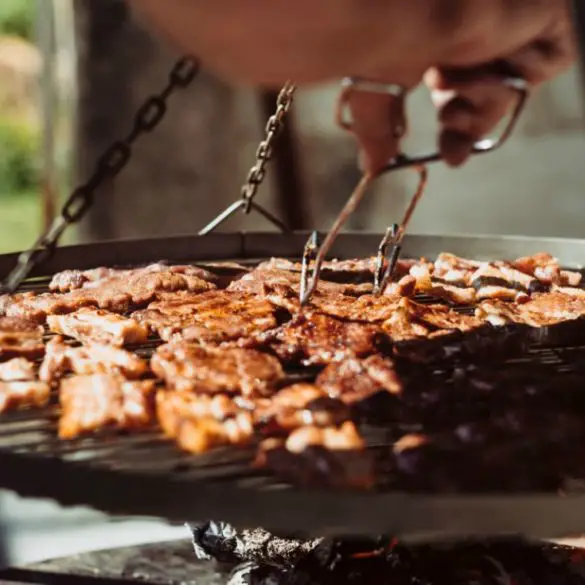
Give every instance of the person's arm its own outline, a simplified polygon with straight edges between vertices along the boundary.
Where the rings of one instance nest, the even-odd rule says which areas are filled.
[[[388,81],[408,85],[417,84],[426,69],[434,65],[467,66],[491,60],[495,53],[507,54],[538,36],[564,5],[562,0],[254,0],[134,0],[133,4],[156,28],[182,49],[198,56],[213,70],[230,81],[259,85],[276,86],[291,78],[300,84],[338,79],[346,75],[369,77],[384,76]]]

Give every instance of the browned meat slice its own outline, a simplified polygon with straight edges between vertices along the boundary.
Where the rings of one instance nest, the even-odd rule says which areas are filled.
[[[151,366],[154,373],[166,382],[169,387],[177,390],[204,393],[217,393],[221,392],[240,393],[245,396],[263,396],[272,394],[285,375],[277,358],[254,350],[235,348],[205,348],[184,342],[176,342],[159,347],[151,360]]]
[[[324,365],[352,356],[365,356],[376,352],[379,347],[384,344],[385,337],[377,327],[369,324],[344,321],[321,313],[310,311],[304,311],[285,324],[261,337],[276,353],[283,361],[302,363],[306,365]]]
[[[354,488],[369,489],[376,483],[373,463],[365,447],[365,442],[352,422],[347,421],[338,427],[334,426],[328,427],[306,426],[296,429],[284,440],[272,438],[266,440],[261,444],[256,461],[257,466],[270,468],[285,478],[304,485],[343,488]]]
[[[129,381],[116,374],[95,374],[66,378],[61,382],[60,391],[61,416],[59,422],[59,436],[63,439],[73,439],[83,434],[97,431],[106,428],[114,428],[118,430],[143,429],[151,426],[153,422],[153,403],[154,381]]]
[[[458,257],[452,254],[446,253],[440,253],[436,259],[433,266],[432,275],[436,278],[448,283],[453,284],[467,286],[471,286],[471,276],[482,264],[481,262],[473,261]]]
[[[99,286],[74,290],[65,294],[47,293],[40,294],[24,293],[5,298],[0,301],[0,312],[7,316],[13,316],[27,318],[43,324],[47,315],[64,314],[76,311],[83,307],[96,307],[118,313],[124,313],[133,307],[144,306],[155,299],[159,293],[181,291],[202,292],[214,289],[215,285],[195,276],[166,271],[140,274],[124,277],[112,277],[99,282]]]
[[[158,272],[165,272],[195,276],[203,280],[210,282],[214,282],[217,277],[208,271],[198,267],[189,265],[169,265],[162,263],[156,263],[144,267],[131,269],[119,269],[103,267],[82,271],[76,270],[67,270],[59,273],[54,276],[49,286],[51,291],[64,293],[83,288],[87,288],[101,286],[104,281],[114,277],[121,278],[133,278],[146,274]]]
[[[56,337],[47,344],[46,354],[39,371],[40,380],[51,382],[68,373],[73,373],[79,375],[87,375],[114,372],[118,372],[128,378],[139,378],[149,371],[147,363],[135,354],[113,346],[94,343],[78,347],[72,347],[66,344],[61,337]]]
[[[168,299],[150,304],[147,310],[135,313],[134,317],[144,324],[166,341],[174,337],[206,344],[216,344],[237,340],[276,327],[277,323],[274,306],[266,300],[252,295],[233,293],[222,291],[212,291],[200,295],[187,303],[182,299]]]
[[[4,382],[27,381],[31,381],[35,379],[35,367],[33,363],[24,358],[14,358],[6,362],[0,364],[0,381]]]
[[[143,324],[139,323],[133,319],[123,317],[117,314],[99,309],[84,308],[74,313],[63,315],[50,315],[47,319],[48,326],[51,331],[58,334],[73,338],[81,342],[96,342],[121,347],[127,345],[146,343],[148,336],[148,328]]]
[[[484,285],[479,287],[476,293],[476,300],[480,301],[489,299],[520,303],[525,302],[530,298],[528,294],[522,291],[517,290],[513,288],[496,285]]]
[[[316,295],[312,299],[312,305],[320,312],[329,316],[344,320],[368,323],[374,323],[381,322],[391,317],[394,313],[402,300],[402,296],[396,295],[392,296],[388,294],[383,296],[365,295],[356,298],[340,295],[332,295],[326,296]]]
[[[394,342],[403,341],[419,338],[432,338],[456,332],[468,332],[480,327],[482,323],[479,318],[459,313],[448,307],[441,305],[423,305],[404,298],[399,303],[393,315],[382,324],[382,328]]]
[[[513,304],[495,300],[481,302],[476,311],[478,318],[485,320],[496,326],[501,326],[511,323],[527,325],[533,327],[545,327],[581,318],[585,315],[585,292],[581,295],[572,295],[557,291],[534,295],[530,300],[521,304]]]
[[[549,254],[543,253],[540,253],[530,256],[519,258],[511,263],[513,267],[525,273],[533,276],[543,283],[550,285],[568,286],[572,287],[579,286],[582,280],[582,274],[575,271],[562,270],[558,260]]]
[[[291,296],[297,296],[300,288],[300,272],[271,268],[262,265],[229,285],[227,290],[259,295],[267,297],[277,292]],[[341,294],[357,296],[371,292],[373,287],[371,282],[359,284],[334,282],[321,279],[315,292],[322,294]]]
[[[157,395],[157,415],[160,426],[168,437],[174,439],[180,448],[188,452],[198,454],[204,453],[217,446],[232,444],[239,445],[249,442],[253,435],[254,430],[252,414],[239,409],[232,400],[224,395],[218,395],[213,397],[172,391],[160,391]]]
[[[18,357],[22,357],[34,359],[42,356],[44,352],[43,335],[43,328],[32,322],[25,319],[10,317],[0,317],[0,361]]]
[[[10,410],[31,407],[43,407],[49,402],[50,390],[47,383],[31,380],[23,381],[0,381],[0,414]]]
[[[327,427],[340,424],[348,419],[350,414],[346,406],[341,402],[329,396],[325,389],[313,384],[299,383],[282,389],[269,399],[265,401],[257,401],[254,411],[254,419],[262,428],[264,434],[280,434],[305,426]]]
[[[437,281],[432,279],[427,288],[421,288],[416,290],[419,292],[428,295],[437,299],[442,300],[455,305],[471,305],[477,301],[477,294],[475,289],[471,287],[461,287]]]
[[[31,292],[0,296],[0,315],[13,318],[29,320],[37,324],[41,324],[45,323],[47,315],[52,314],[60,314],[72,312],[84,307],[95,305],[94,300],[90,297],[66,295],[59,295],[51,293],[46,293],[38,294]]]
[[[364,359],[350,358],[337,363],[330,364],[316,379],[316,384],[327,392],[329,396],[340,399],[347,404],[355,403],[368,398],[380,392],[387,392],[393,395],[398,395],[402,394],[403,384],[395,369],[394,364],[391,360],[379,355],[374,355]]]

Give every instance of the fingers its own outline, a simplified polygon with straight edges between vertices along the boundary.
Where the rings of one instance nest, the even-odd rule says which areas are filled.
[[[516,104],[519,97],[515,90],[503,84],[500,78],[486,75],[481,71],[475,76],[467,75],[465,81],[447,73],[434,70],[427,75],[426,82],[432,88],[431,97],[437,110],[440,129],[439,140],[439,149],[445,161],[452,166],[458,166],[464,163],[470,155],[476,142],[492,132],[498,124]]]
[[[509,55],[505,59],[482,67],[465,69],[432,69],[426,73],[425,82],[430,89],[433,102],[437,108],[440,127],[439,147],[445,161],[452,166],[458,166],[464,163],[472,152],[474,143],[492,132],[498,124],[514,107],[519,96],[515,91],[501,83],[502,77],[520,77],[533,87],[555,76],[571,65],[575,58],[576,50],[570,23],[564,18],[550,26],[543,36]]]
[[[362,171],[374,175],[378,174],[387,163],[399,153],[400,141],[406,130],[405,100],[404,95],[395,95],[366,91],[355,91],[349,87],[345,95],[340,96],[340,100],[346,103],[351,119],[350,129],[357,139],[360,150],[359,164]]]

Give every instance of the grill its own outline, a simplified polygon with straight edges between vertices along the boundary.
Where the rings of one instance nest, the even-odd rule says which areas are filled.
[[[155,432],[127,435],[104,432],[92,437],[68,442],[59,441],[55,434],[56,406],[40,411],[24,411],[0,417],[0,486],[27,496],[51,498],[64,505],[88,505],[111,514],[163,517],[175,521],[217,518],[239,525],[260,525],[283,535],[302,532],[323,535],[388,533],[415,540],[439,534],[453,536],[520,532],[535,537],[556,537],[580,532],[585,524],[585,498],[578,493],[563,497],[547,493],[464,495],[418,495],[394,492],[383,485],[373,493],[335,492],[294,488],[264,471],[252,471],[249,464],[254,452],[248,449],[221,448],[199,457],[181,453],[174,445]],[[64,269],[86,269],[101,265],[122,266],[141,265],[156,261],[210,263],[223,260],[250,263],[272,256],[297,258],[309,234],[268,234],[264,233],[197,236],[97,244],[62,248],[44,269],[45,274],[35,274],[22,288],[41,291],[47,285],[49,275]],[[567,267],[580,268],[580,259],[585,258],[585,241],[549,240],[521,238],[441,237],[409,236],[404,243],[404,256],[433,257],[441,250],[480,260],[519,256],[545,250],[557,256]],[[545,363],[560,371],[585,365],[585,347],[532,348],[520,361],[526,364]],[[338,239],[333,255],[341,258],[373,255],[381,236],[345,234]],[[8,271],[15,261],[15,255],[0,256],[0,273]],[[294,382],[307,377],[307,372],[290,372]],[[155,342],[138,350],[147,355],[155,346]]]

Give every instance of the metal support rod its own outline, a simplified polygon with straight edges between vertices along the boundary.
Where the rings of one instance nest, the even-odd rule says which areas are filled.
[[[572,2],[573,18],[578,49],[581,74],[582,100],[584,114],[585,112],[585,4],[584,0],[573,0]]]
[[[284,223],[292,230],[304,230],[308,228],[309,219],[308,217],[306,192],[304,188],[299,158],[298,137],[294,125],[294,113],[289,110],[287,122],[282,128],[276,140],[272,163],[275,175],[275,182],[277,189],[277,206]],[[273,115],[278,94],[277,92],[262,92],[260,98],[263,117],[263,126],[268,118]]]
[[[56,63],[57,55],[55,21],[55,6],[53,1],[43,0],[36,0],[36,33],[38,44],[44,57],[43,62],[40,89],[40,102],[42,117],[42,152],[41,191],[44,229],[48,228],[55,216],[57,210],[59,193],[55,132],[58,122],[58,93],[56,85]]]

